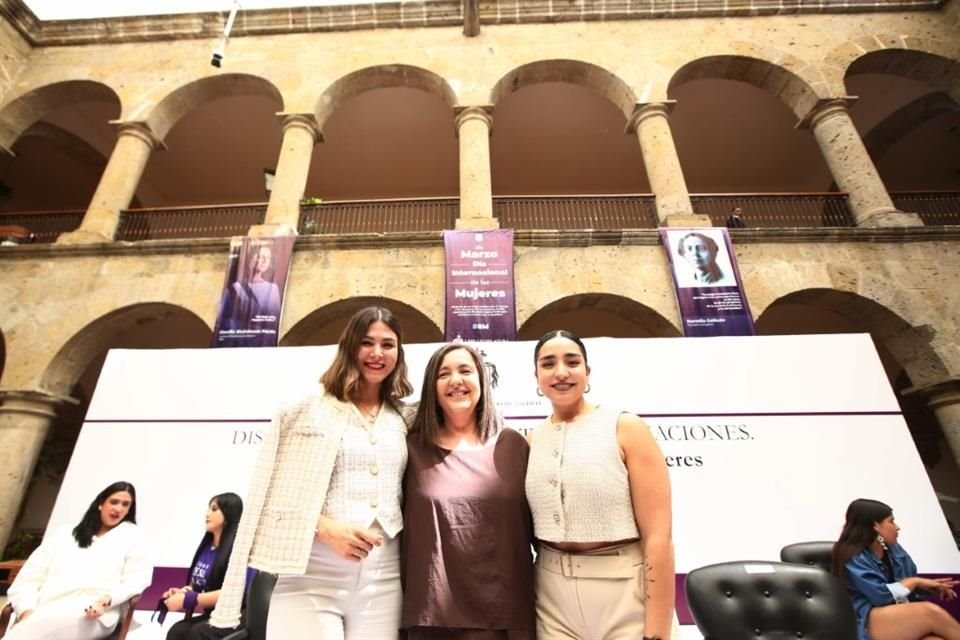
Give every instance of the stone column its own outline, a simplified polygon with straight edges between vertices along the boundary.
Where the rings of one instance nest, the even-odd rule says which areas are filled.
[[[460,199],[459,216],[456,222],[456,229],[492,229],[499,228],[499,223],[493,215],[492,187],[489,140],[492,130],[492,106],[459,107],[455,109],[455,123],[459,144],[459,159]]]
[[[902,391],[903,395],[921,394],[926,400],[928,405],[933,411],[939,422],[955,461],[960,466],[960,376],[952,376],[927,385],[907,388]]]
[[[674,105],[674,101],[638,103],[627,123],[626,132],[636,134],[640,144],[644,164],[656,202],[657,216],[660,226],[712,226],[708,216],[694,213],[669,124],[669,114]]]
[[[117,142],[105,168],[95,193],[79,228],[72,232],[61,234],[56,243],[75,244],[112,241],[120,222],[121,211],[129,206],[135,194],[146,165],[153,151],[163,148],[163,144],[152,132],[145,122],[113,122],[119,132]]]
[[[314,146],[324,140],[316,118],[315,114],[281,113],[283,132],[283,139],[272,190],[266,212],[264,224],[251,228],[250,235],[270,235],[296,233],[299,224],[300,202],[303,197],[308,177]]]
[[[56,418],[56,407],[66,402],[77,403],[75,399],[58,396],[37,390],[0,390],[0,472],[2,479],[0,483],[0,550],[6,545],[18,514],[42,446],[50,426]]]
[[[847,192],[850,208],[856,225],[870,227],[909,226],[923,226],[918,214],[900,212],[895,207],[849,115],[848,106],[853,100],[848,98],[822,100],[799,125],[811,128],[836,183],[842,191]]]

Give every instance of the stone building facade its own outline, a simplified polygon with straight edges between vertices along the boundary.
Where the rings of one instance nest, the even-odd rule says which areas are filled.
[[[0,0],[0,146],[17,162],[42,161],[42,147],[21,147],[29,137],[60,140],[88,130],[83,153],[101,158],[92,178],[72,192],[84,211],[81,224],[52,243],[0,247],[0,469],[0,541],[6,540],[18,519],[38,459],[57,429],[74,430],[82,416],[69,408],[87,399],[106,351],[113,347],[202,347],[209,344],[229,241],[222,237],[119,241],[123,213],[139,202],[177,203],[176,195],[156,196],[145,185],[155,155],[174,153],[173,130],[192,113],[219,105],[272,109],[276,178],[255,235],[303,230],[300,202],[316,178],[314,162],[338,113],[360,96],[387,89],[420,91],[447,117],[455,183],[415,195],[458,199],[457,228],[494,228],[502,224],[496,213],[499,115],[513,97],[539,85],[568,85],[600,98],[612,111],[637,159],[639,190],[649,192],[655,227],[711,225],[691,195],[689,154],[673,120],[684,109],[683,88],[693,83],[732,82],[776,103],[794,135],[821,155],[810,170],[828,189],[846,194],[851,223],[845,227],[766,224],[733,232],[739,264],[759,333],[868,332],[872,335],[938,490],[956,493],[960,452],[960,227],[938,224],[895,202],[887,185],[899,175],[870,156],[875,147],[895,147],[917,127],[916,111],[950,120],[960,109],[960,2],[803,7],[753,2],[657,6],[656,2],[455,2],[395,3],[241,13],[221,70],[207,64],[225,17],[221,14],[43,23],[17,0]],[[655,228],[573,228],[544,225],[516,230],[515,268],[519,337],[529,339],[561,323],[585,335],[680,336],[680,322],[664,253]],[[439,230],[301,235],[296,244],[284,310],[281,345],[330,343],[346,315],[375,299],[395,307],[413,341],[441,340],[443,319],[443,247]],[[867,132],[848,85],[853,70],[858,77],[891,76],[926,89]],[[0,213],[44,208],[43,180],[33,173],[13,189],[30,195]],[[941,150],[924,161],[946,170],[937,191],[960,191],[960,164]],[[744,191],[771,192],[769,180],[760,177]],[[209,197],[204,204],[244,202],[242,193],[231,201]]]

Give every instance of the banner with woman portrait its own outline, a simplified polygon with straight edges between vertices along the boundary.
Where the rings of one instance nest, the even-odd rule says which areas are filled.
[[[660,228],[660,234],[671,268],[683,328],[684,336],[734,336],[755,335],[755,330],[728,231],[723,227],[702,228]]]
[[[213,334],[212,347],[277,347],[283,299],[295,236],[272,236],[268,237],[234,237],[231,242],[225,279]]]

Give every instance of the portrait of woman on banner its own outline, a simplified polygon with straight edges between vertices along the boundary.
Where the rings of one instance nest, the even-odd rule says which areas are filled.
[[[726,243],[722,234],[707,230],[684,231],[669,234],[672,249],[672,260],[677,283],[679,288],[701,287],[737,286],[734,274],[726,248]]]
[[[222,298],[217,333],[218,341],[224,338],[221,332],[240,332],[225,334],[233,337],[229,341],[232,346],[276,346],[281,308],[281,290],[277,283],[278,277],[278,247],[276,243],[256,242],[244,239],[243,244],[231,248],[231,269]]]

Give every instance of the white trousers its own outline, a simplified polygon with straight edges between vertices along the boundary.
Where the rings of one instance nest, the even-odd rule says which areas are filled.
[[[398,637],[402,602],[400,578],[399,543],[384,536],[384,543],[370,552],[369,556],[360,562],[352,562],[338,557],[322,542],[315,540],[305,575],[280,575],[271,598],[267,624],[266,640],[391,640]]]
[[[108,637],[116,627],[103,625],[98,619],[86,618],[84,610],[92,602],[88,596],[81,599],[65,599],[47,603],[39,607],[24,621],[15,623],[4,636],[4,640],[97,640]]]

